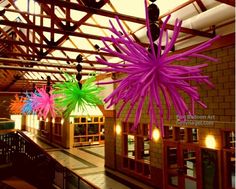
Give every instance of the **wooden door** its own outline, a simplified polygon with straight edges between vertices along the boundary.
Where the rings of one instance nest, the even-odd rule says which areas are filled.
[[[189,144],[171,141],[165,141],[164,144],[164,183],[165,189],[200,189],[201,187],[201,176],[200,171],[201,173],[200,164],[200,151],[198,147],[193,144]]]

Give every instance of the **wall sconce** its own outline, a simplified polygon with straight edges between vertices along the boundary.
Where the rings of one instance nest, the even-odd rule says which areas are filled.
[[[121,131],[121,127],[118,123],[118,125],[116,125],[116,134],[119,135],[120,135]]]
[[[64,123],[64,119],[61,119],[61,125],[65,124]]]
[[[47,117],[46,120],[47,123],[49,121]]]
[[[55,123],[55,119],[53,117],[52,122],[53,123]]]
[[[212,135],[207,135],[205,140],[205,144],[207,148],[209,148],[214,149],[216,146],[216,141],[214,136]]]
[[[153,139],[156,143],[160,138],[160,133],[159,129],[155,128],[153,131],[152,136]]]

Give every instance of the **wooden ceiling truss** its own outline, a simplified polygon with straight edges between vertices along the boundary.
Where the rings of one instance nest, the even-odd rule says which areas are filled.
[[[0,16],[0,78],[6,77],[5,83],[0,85],[0,90],[5,91],[16,91],[22,89],[22,87],[31,88],[31,83],[44,83],[47,73],[55,73],[54,77],[55,81],[64,81],[65,79],[61,71],[62,70],[70,74],[75,74],[76,59],[69,56],[71,52],[83,55],[83,63],[88,65],[83,67],[83,75],[87,75],[91,71],[102,71],[101,67],[97,68],[95,66],[100,64],[96,61],[90,60],[90,56],[95,55],[102,57],[104,59],[112,56],[108,53],[100,52],[95,42],[101,40],[101,36],[88,33],[83,33],[80,27],[85,26],[95,27],[101,29],[105,37],[109,27],[98,23],[93,19],[93,15],[97,15],[112,18],[118,16],[132,37],[140,44],[146,48],[150,44],[142,43],[134,33],[145,27],[145,19],[129,15],[118,13],[116,9],[109,0],[102,0],[97,8],[86,6],[86,0],[77,0],[78,3],[71,2],[70,0],[35,0],[40,6],[40,13],[32,13],[29,3],[34,1],[27,1],[27,11],[21,11],[16,5],[14,0],[8,0],[9,4],[5,8],[6,12],[19,14],[21,16],[16,20],[10,20],[4,15]],[[190,0],[159,16],[161,26],[161,19],[167,15],[175,12],[191,4],[195,3],[199,8],[203,12],[207,10],[201,0]],[[188,38],[191,36],[198,36],[210,38],[214,37],[214,32],[210,31],[201,31],[182,27],[180,32],[187,34]],[[86,39],[91,46],[93,50],[80,48],[69,38],[72,36]],[[85,13],[83,17],[77,20],[71,18],[72,11],[77,11]],[[126,21],[140,24],[142,26],[137,30],[132,32]],[[109,5],[112,11],[101,9],[105,4]],[[62,45],[68,40],[72,45],[72,47],[66,47]],[[61,57],[53,56],[54,51],[59,51],[62,55]],[[166,28],[172,30],[175,28],[172,24],[167,24]],[[50,26],[44,26],[45,19],[50,20]],[[95,24],[85,22],[91,18]],[[34,75],[45,79],[33,79]],[[225,3],[229,4],[232,1],[220,0]],[[56,10],[59,10],[61,15],[59,16]],[[116,50],[119,51],[117,47],[113,45]],[[44,67],[44,69],[38,68],[40,66]],[[56,35],[61,37],[56,39]],[[35,21],[39,18],[39,22]],[[68,64],[62,64],[61,61],[65,63]]]

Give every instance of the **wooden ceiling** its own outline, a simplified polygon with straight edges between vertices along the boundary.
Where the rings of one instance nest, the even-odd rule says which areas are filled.
[[[83,63],[82,76],[96,71],[99,75],[104,73],[100,70],[103,66],[96,61],[95,56],[100,56],[108,60],[112,58],[110,54],[100,51],[101,43],[101,36],[109,35],[109,25],[105,23],[117,16],[121,19],[127,30],[136,42],[146,47],[150,44],[137,37],[137,32],[145,27],[145,19],[141,15],[140,17],[117,12],[117,7],[114,6],[114,0],[102,0],[98,1],[92,0],[24,0],[26,3],[24,11],[19,7],[19,0],[0,0],[1,7],[0,12],[0,92],[15,92],[31,90],[34,82],[38,87],[46,83],[47,76],[51,76],[52,82],[57,82],[66,81],[62,73],[65,72],[72,74],[78,73],[75,68],[77,63],[76,56],[80,54],[83,56]],[[200,37],[206,40],[215,36],[215,26],[210,26],[206,29],[201,30],[182,27],[181,32],[182,34],[179,42],[187,41],[194,37]],[[165,15],[178,13],[185,8],[190,6],[195,7],[199,14],[208,10],[208,8],[204,0],[187,0],[182,3],[177,5],[172,9],[161,14],[159,18],[160,25]],[[216,27],[225,27],[233,23],[235,20],[230,20]],[[218,0],[224,4],[228,4],[234,7],[231,1]],[[173,30],[173,24],[168,24],[166,29]],[[100,29],[101,33],[92,32],[92,28]],[[105,22],[99,22],[100,17],[107,21]],[[75,13],[79,17],[75,19]],[[34,7],[38,7],[36,11]],[[78,43],[79,39],[82,42]]]

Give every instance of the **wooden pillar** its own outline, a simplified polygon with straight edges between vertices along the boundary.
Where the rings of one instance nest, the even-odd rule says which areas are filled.
[[[116,165],[116,141],[115,124],[116,126],[115,118],[113,117],[106,117],[105,122],[105,167],[112,169],[115,169]]]
[[[22,115],[21,124],[21,130],[26,130],[26,115]]]
[[[73,131],[74,133],[74,128],[73,124],[70,123],[70,119],[68,118],[64,118],[64,122],[62,126],[62,143],[63,147],[68,148],[72,148],[73,146],[73,139],[74,141],[73,137],[74,135]]]

